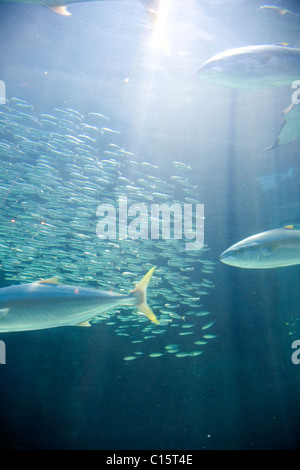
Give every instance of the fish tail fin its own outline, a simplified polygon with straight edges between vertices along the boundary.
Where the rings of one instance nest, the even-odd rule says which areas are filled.
[[[152,310],[147,303],[147,288],[156,267],[152,267],[148,272],[143,278],[136,286],[131,293],[135,299],[135,303],[137,307],[148,319],[157,324],[160,324]]]

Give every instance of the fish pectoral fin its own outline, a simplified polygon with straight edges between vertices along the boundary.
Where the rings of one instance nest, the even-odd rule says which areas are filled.
[[[263,151],[267,151],[271,150],[275,148],[279,145],[278,142],[278,138],[273,144],[261,150]]]
[[[294,107],[295,106],[294,103],[291,103],[289,106],[284,109],[281,113],[283,116],[286,116]]]
[[[9,308],[5,308],[7,309],[1,309],[0,312],[0,320],[6,316],[9,311]]]
[[[261,249],[261,254],[265,257],[272,255],[276,250],[277,248],[278,250],[278,245],[276,244],[271,245],[273,246],[267,246]]]
[[[76,326],[85,327],[89,327],[93,326],[91,325],[89,320],[85,321],[84,321],[76,325]]]
[[[53,6],[48,8],[52,10],[52,11],[63,16],[71,16],[71,13],[67,10],[67,6]]]
[[[38,281],[38,283],[51,284],[59,284],[59,279],[58,277],[54,277],[52,278],[51,278],[43,280]]]

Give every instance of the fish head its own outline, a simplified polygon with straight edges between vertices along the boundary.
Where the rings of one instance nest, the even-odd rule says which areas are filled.
[[[198,70],[198,75],[200,79],[218,86],[233,88],[252,88],[253,84],[251,79],[253,74],[253,70],[256,66],[256,64],[251,53],[240,53],[238,49],[236,50],[230,50],[217,54],[203,64]]]
[[[200,79],[205,81],[216,85],[227,86],[232,87],[232,78],[228,81],[228,73],[230,76],[230,71],[232,71],[231,61],[222,57],[218,54],[204,63],[198,70],[198,75]]]
[[[268,248],[262,247],[256,242],[248,243],[243,241],[233,245],[223,252],[220,256],[220,261],[226,264],[237,267],[244,268],[259,268],[260,266],[261,259],[268,255]]]
[[[198,74],[201,79],[219,86],[235,88],[258,89],[271,87],[280,85],[277,78],[273,76],[278,69],[282,68],[276,46],[249,46],[232,49],[216,54],[204,63],[198,70]]]

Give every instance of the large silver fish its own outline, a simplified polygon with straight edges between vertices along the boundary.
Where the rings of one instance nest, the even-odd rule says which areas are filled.
[[[133,304],[154,323],[159,323],[155,315],[147,303],[146,295],[147,287],[154,271],[154,266],[144,277],[131,293],[123,295],[106,292],[95,289],[59,284],[56,278],[37,282],[6,287],[0,289],[0,332],[10,332],[45,329],[63,326],[91,326],[89,321],[106,311],[125,304]]]
[[[300,264],[300,230],[295,230],[292,225],[285,227],[264,232],[251,236],[235,244],[229,248],[220,255],[220,260],[224,263],[236,267],[253,269],[274,268],[289,266]]]
[[[200,78],[206,81],[220,86],[236,88],[258,89],[291,85],[293,81],[299,79],[300,75],[300,49],[276,45],[256,45],[252,46],[242,47],[225,51],[214,56],[203,64],[199,70],[199,74]]]

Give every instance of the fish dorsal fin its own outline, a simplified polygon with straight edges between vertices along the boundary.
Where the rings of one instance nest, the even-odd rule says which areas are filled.
[[[59,279],[58,277],[54,277],[52,278],[51,278],[43,280],[38,281],[39,283],[46,284],[59,284]]]

